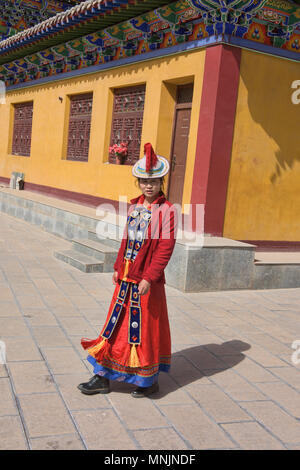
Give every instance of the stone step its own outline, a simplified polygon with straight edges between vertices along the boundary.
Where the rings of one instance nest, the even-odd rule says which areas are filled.
[[[62,251],[58,251],[54,252],[54,256],[58,259],[65,262],[82,271],[87,273],[98,272],[103,272],[104,262],[75,250],[66,250]]]
[[[101,237],[95,232],[97,231],[89,230],[88,231],[88,239],[95,241],[95,242],[103,244],[107,246],[116,249],[114,250],[119,250],[121,242],[121,239],[115,239],[108,237]]]
[[[291,252],[283,251],[257,251],[255,254],[255,265],[263,265],[261,264],[270,265],[300,265],[300,251],[289,251]]]
[[[103,261],[104,265],[103,266],[103,272],[113,272],[113,266],[115,262],[117,255],[117,250],[104,244],[99,241],[94,241],[89,239],[83,238],[79,239],[75,238],[72,241],[72,247],[74,250],[92,257],[98,260]]]

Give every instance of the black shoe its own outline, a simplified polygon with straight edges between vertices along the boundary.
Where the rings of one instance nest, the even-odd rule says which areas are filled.
[[[154,384],[148,387],[139,387],[132,391],[131,394],[133,397],[138,398],[146,397],[149,395],[159,391],[159,387],[158,383],[154,383]]]
[[[98,375],[94,375],[90,381],[86,383],[83,383],[79,384],[77,388],[83,393],[86,394],[91,395],[99,393],[104,394],[109,393],[110,389],[109,384],[109,380],[105,378]]]

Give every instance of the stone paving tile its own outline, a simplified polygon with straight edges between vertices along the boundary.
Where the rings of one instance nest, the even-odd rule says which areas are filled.
[[[188,315],[192,318],[198,321],[201,326],[204,327],[212,327],[214,328],[219,326],[220,327],[226,326],[226,324],[222,318],[217,318],[219,317],[214,316],[206,311],[198,309],[191,309],[188,311]]]
[[[8,373],[5,365],[4,364],[0,364],[0,377],[8,377]]]
[[[226,342],[231,341],[241,341],[246,343],[249,344],[249,341],[247,337],[241,333],[227,326],[219,327],[221,326],[216,326],[214,327],[209,327],[209,330],[215,334],[220,338],[218,342],[222,342],[222,340]]]
[[[185,333],[192,335],[197,334],[204,335],[208,334],[208,329],[202,326],[201,326],[199,322],[193,319],[188,315],[183,315],[181,311],[178,311],[178,314],[177,312],[173,313],[174,312],[171,313],[172,317],[172,323],[178,326],[185,331]],[[169,315],[170,317],[170,313],[169,311]]]
[[[136,399],[127,393],[119,393],[119,391],[113,391],[107,395],[110,403],[114,408],[128,429],[133,430],[144,428],[151,428],[164,427],[169,424],[159,411],[150,398],[144,399]],[[152,394],[153,402],[157,396],[159,394]]]
[[[0,450],[27,450],[28,446],[26,440],[19,417],[17,416],[0,416]]]
[[[84,318],[76,317],[61,317],[60,319],[60,323],[61,325],[68,335],[81,335],[81,337],[97,337],[97,330],[90,325]]]
[[[198,332],[197,332],[196,328],[193,333],[193,334],[190,335],[191,341],[192,341],[196,340],[196,344],[204,346],[209,350],[208,346],[209,346],[222,343],[221,339],[208,330],[206,333]]]
[[[52,279],[48,278],[41,278],[43,279],[38,278],[33,280],[35,286],[41,293],[46,292],[59,292],[60,288],[57,285]]]
[[[7,337],[23,337],[30,336],[30,332],[23,318],[11,317],[12,318],[2,317],[0,319],[0,328],[1,336],[4,340]]]
[[[15,389],[17,394],[25,394],[38,393],[55,392],[56,390],[55,386],[47,368],[44,362],[40,361],[33,361],[29,362],[20,362],[10,363],[9,367]]]
[[[88,410],[100,408],[110,408],[110,404],[107,398],[108,394],[86,395],[82,393],[77,387],[79,383],[89,382],[91,376],[86,369],[85,372],[79,373],[74,367],[73,374],[63,375],[55,375],[54,378],[65,401],[67,405],[70,410]]]
[[[162,411],[175,428],[181,435],[194,449],[228,449],[237,447],[221,428],[216,423],[209,419],[199,407],[195,405],[185,405],[177,406],[172,405],[168,406],[161,406]]]
[[[197,344],[198,342],[196,339],[192,338],[190,334],[186,333],[180,328],[171,323],[170,325],[170,329],[172,341],[175,345],[178,342],[185,344],[193,344],[191,343]]]
[[[57,326],[57,321],[54,316],[49,310],[45,309],[39,309],[28,307],[22,309],[24,318],[28,319],[28,323],[32,326]]]
[[[296,418],[300,419],[300,393],[296,391],[288,385],[280,382],[273,382],[271,383],[263,383],[257,384],[258,388],[269,398],[278,404],[290,414]]]
[[[18,284],[18,286],[13,288],[14,295],[18,300],[23,298],[25,296],[37,296],[38,293],[36,288],[33,283],[25,282],[27,283]]]
[[[160,428],[162,429],[149,430],[137,431],[133,432],[134,436],[141,446],[142,450],[184,450],[188,449],[188,447],[175,431],[171,428]]]
[[[42,299],[39,295],[22,295],[18,296],[18,301],[21,307],[21,308],[30,307],[34,306],[34,308],[45,308],[45,305]]]
[[[152,398],[158,405],[165,404],[181,404],[182,402],[187,403],[193,403],[193,401],[186,392],[184,388],[179,387],[169,374],[161,374],[159,381],[160,391]]]
[[[299,444],[291,445],[287,445],[287,448],[290,450],[300,450],[300,442]]]
[[[99,306],[98,305],[97,301],[92,298],[91,296],[87,295],[72,295],[72,301],[77,307],[82,309],[85,308],[96,308]]]
[[[68,337],[71,342],[73,347],[79,355],[81,359],[86,359],[88,355],[87,351],[82,348],[81,343],[81,336],[75,336],[69,335],[69,337]]]
[[[209,377],[213,382],[221,387],[233,399],[238,402],[260,400],[264,400],[266,396],[262,393],[254,386],[236,373],[232,369],[228,369],[217,374],[213,371],[205,371]]]
[[[201,384],[197,383],[188,385],[186,389],[191,396],[199,403],[199,405],[209,413],[217,423],[251,420],[251,419],[247,413],[236,403],[214,384]]]
[[[2,298],[0,301],[0,318],[3,317],[18,317],[21,315],[22,315],[20,310],[16,302],[10,302],[2,301]]]
[[[108,311],[108,307],[104,309],[103,307],[99,306],[99,307],[91,309],[89,308],[85,308],[81,310],[80,310],[84,316],[89,322],[92,326],[101,326],[101,329],[105,321]]]
[[[238,374],[242,376],[249,381],[254,383],[258,382],[275,381],[279,380],[271,373],[272,369],[269,371],[253,361],[249,358],[244,358],[244,360],[239,361],[235,360],[235,356],[223,356],[223,361],[230,364],[234,364],[233,368]]]
[[[48,293],[43,295],[43,299],[45,304],[49,307],[51,308],[58,307],[66,308],[71,307],[73,306],[72,302],[68,297],[61,294],[48,294]],[[43,306],[45,306],[44,303]]]
[[[216,356],[206,349],[205,346],[198,345],[194,347],[187,349],[182,354],[193,364],[198,368],[203,371],[209,369],[218,369],[222,370],[222,369],[226,368],[226,364]]]
[[[174,378],[175,382],[180,386],[187,385],[196,381],[203,383],[210,383],[210,382],[203,372],[202,372],[192,364],[182,355],[182,350],[172,355],[171,363],[170,376]]]
[[[64,333],[59,326],[36,326],[32,328],[33,334],[36,340],[40,347],[51,347],[70,346],[70,342]]]
[[[230,341],[221,343],[219,339],[219,343],[213,344],[205,344],[205,348],[215,355],[220,357],[224,362],[228,356],[236,356],[241,360],[237,360],[237,363],[245,359],[245,355],[242,352],[250,348],[250,345],[241,341],[233,341],[235,340]],[[238,355],[238,351],[240,351],[240,354]]]
[[[259,363],[261,365],[268,368],[269,367],[278,367],[286,365],[283,361],[270,352],[268,350],[267,345],[265,349],[261,347],[256,344],[252,344],[251,349],[245,352],[246,356],[251,358],[255,361]]]
[[[4,301],[12,301],[14,300],[14,296],[10,288],[7,286],[4,287],[0,286],[0,296],[1,302]]]
[[[272,372],[273,374],[284,382],[287,383],[300,392],[300,368],[298,364],[298,367],[292,366],[283,367],[279,368],[272,368]]]
[[[62,307],[61,306],[55,307],[52,306],[51,308],[51,312],[53,313],[55,317],[59,319],[65,317],[81,317],[81,314],[79,310],[74,306],[70,304],[70,305]]]
[[[11,386],[9,378],[3,377],[1,378],[0,379],[0,394],[1,398],[0,403],[0,416],[9,415],[17,415],[18,413],[12,390],[11,391]]]
[[[286,449],[286,447],[279,441],[271,435],[259,424],[255,422],[243,422],[241,423],[234,423],[222,424],[222,428],[228,432],[231,436],[239,445],[242,450],[275,450]]]
[[[90,451],[94,449],[99,450],[103,449],[108,450],[135,450],[139,448],[137,443],[133,440],[117,417],[112,409],[101,409],[103,410],[78,411],[72,412],[78,426],[79,430],[83,437]]]
[[[86,373],[87,371],[81,359],[73,348],[69,347],[52,348],[42,347],[41,350],[53,374],[72,374],[73,372],[80,373]]]
[[[5,338],[6,350],[6,357],[8,363],[15,361],[28,361],[41,360],[41,356],[39,351],[34,341],[31,337],[25,338],[12,337],[10,338]]]
[[[266,333],[272,337],[283,343],[285,343],[290,344],[295,338],[295,334],[297,330],[292,331],[288,331],[288,330],[285,326],[281,326],[274,324],[269,324],[267,328],[266,329]],[[298,330],[300,333],[300,326],[298,323]]]
[[[248,335],[249,341],[261,346],[264,348],[267,348],[270,353],[276,355],[286,354],[290,353],[291,349],[277,340],[273,338],[267,334],[259,333],[254,333],[256,334],[252,334]]]
[[[51,436],[47,437],[35,438],[30,439],[31,447],[32,450],[84,450],[85,447],[81,439],[75,434],[69,434],[71,435],[57,436]]]
[[[86,290],[80,286],[76,282],[70,283],[72,282],[65,283],[61,283],[60,281],[59,285],[59,289],[66,295],[69,296],[73,296],[86,295]],[[96,289],[95,292],[97,292]]]
[[[26,269],[27,273],[30,277],[39,278],[49,278],[49,275],[48,270],[42,268],[38,268],[32,267],[29,265]]]
[[[20,395],[19,398],[20,405],[28,428],[29,437],[39,437],[74,433],[74,425],[60,397],[57,393],[48,393],[44,394],[36,393],[38,394],[26,395]]]
[[[289,415],[277,405],[269,401],[256,401],[242,404],[242,407],[249,413],[261,424],[275,436],[284,443],[299,443],[300,429],[300,423],[294,418]]]

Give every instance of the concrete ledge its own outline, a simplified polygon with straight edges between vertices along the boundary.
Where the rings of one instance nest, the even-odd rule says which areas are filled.
[[[300,287],[300,260],[293,263],[281,261],[276,263],[259,261],[255,264],[255,245],[221,237],[204,236],[197,244],[177,241],[172,258],[166,269],[166,278],[167,284],[185,292],[192,292],[243,289],[262,289]],[[124,231],[118,227],[124,225],[126,218],[113,216],[102,218],[96,214],[96,209],[27,191],[18,191],[8,188],[1,188],[0,195],[0,211],[21,219],[38,226],[67,240],[87,238],[94,240],[100,240],[108,246],[118,248],[120,241],[119,235]],[[102,238],[97,237],[97,227],[102,229]]]

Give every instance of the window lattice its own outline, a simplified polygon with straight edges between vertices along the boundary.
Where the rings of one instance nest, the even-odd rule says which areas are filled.
[[[139,159],[140,151],[142,126],[143,122],[143,116],[145,97],[145,85],[129,87],[114,90],[114,102],[112,122],[112,127],[110,145],[117,144],[124,142],[128,142],[128,154],[124,161],[125,164],[132,165]],[[111,154],[108,161],[111,163],[115,163],[115,157]]]
[[[67,159],[69,160],[84,161],[88,161],[88,156],[90,135],[90,131],[92,107],[92,100],[93,96],[91,92],[87,94],[75,95],[71,97],[70,109],[69,130],[68,134]]]
[[[177,93],[177,104],[190,103],[192,103],[193,95],[193,84],[190,84],[186,85],[178,86]]]
[[[33,106],[33,102],[28,102],[26,103],[19,103],[14,105],[14,122],[12,144],[12,154],[17,155],[26,156],[30,156],[31,140],[32,126]]]

